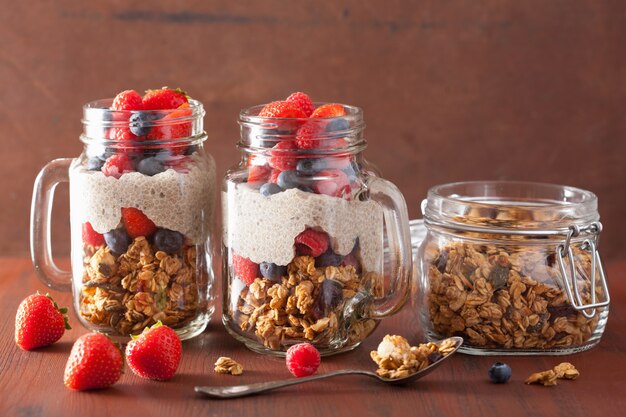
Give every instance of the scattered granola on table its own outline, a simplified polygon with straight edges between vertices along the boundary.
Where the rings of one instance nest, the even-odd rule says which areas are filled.
[[[79,313],[82,318],[92,324],[104,327],[109,327],[122,335],[138,334],[148,327],[159,321],[172,328],[181,327],[197,316],[200,306],[198,288],[207,277],[197,276],[196,247],[184,245],[179,253],[169,254],[155,249],[145,237],[139,236],[131,243],[125,253],[115,256],[107,245],[96,249],[90,246],[84,246],[84,270],[80,298]]]
[[[456,344],[454,340],[450,339],[443,340],[438,344],[430,342],[416,346],[410,346],[408,342],[404,337],[396,335],[386,335],[379,345],[377,350],[370,353],[372,359],[379,367],[376,372],[378,375],[385,378],[394,379],[406,377],[423,369],[451,353],[456,348]]]
[[[374,319],[353,323],[348,335],[341,335],[338,321],[345,302],[355,296],[359,290],[368,290],[376,296],[382,296],[382,278],[374,273],[359,274],[353,265],[316,267],[315,258],[308,256],[297,256],[287,267],[287,275],[277,280],[271,280],[267,278],[257,278],[239,294],[237,306],[239,326],[243,332],[253,332],[267,348],[278,350],[286,339],[297,341],[310,341],[317,346],[327,344],[332,340],[345,336],[349,341],[361,341],[375,329],[377,323]]]
[[[243,375],[243,366],[229,357],[219,357],[215,363],[214,372],[218,373],[236,375],[234,376]]]
[[[552,369],[531,374],[525,381],[526,384],[541,384],[545,386],[552,386],[557,385],[557,379],[568,379],[572,380],[577,378],[580,374],[578,370],[571,363],[563,362],[556,366]]]
[[[537,350],[552,349],[581,346],[591,338],[598,325],[600,315],[589,318],[573,308],[568,299],[554,253],[538,247],[515,245],[500,245],[447,241],[443,245],[440,241],[430,243],[425,247],[428,287],[425,300],[428,310],[427,320],[434,338],[441,338],[456,335],[464,337],[467,347]],[[591,268],[591,255],[584,250],[574,249],[578,269],[577,276],[583,302],[588,303],[591,299],[591,286],[587,271]],[[596,295],[602,290],[598,286]]]

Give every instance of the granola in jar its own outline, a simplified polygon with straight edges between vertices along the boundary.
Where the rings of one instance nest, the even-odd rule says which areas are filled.
[[[440,186],[430,193],[425,218],[428,233],[417,254],[420,313],[425,331],[429,338],[438,339],[451,336],[462,336],[465,340],[462,351],[475,354],[540,354],[544,353],[563,354],[589,349],[599,342],[608,316],[608,293],[596,246],[599,228],[593,193],[566,187],[527,183],[497,183],[463,183]],[[571,200],[564,203],[555,199],[564,192],[566,188]],[[582,219],[568,218],[574,210]]]

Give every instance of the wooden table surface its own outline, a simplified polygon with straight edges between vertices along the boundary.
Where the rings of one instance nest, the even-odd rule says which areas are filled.
[[[253,353],[230,337],[222,327],[218,313],[214,316],[208,329],[202,335],[183,343],[183,357],[177,374],[170,382],[156,382],[139,379],[127,367],[118,384],[106,390],[76,393],[65,388],[62,381],[64,367],[73,342],[87,331],[71,316],[72,328],[53,346],[30,352],[21,351],[14,343],[14,316],[20,301],[37,290],[46,291],[36,277],[29,259],[21,258],[0,258],[0,312],[4,319],[0,323],[0,416],[155,416],[159,415],[196,416],[373,416],[555,416],[626,416],[626,261],[611,262],[606,265],[612,299],[609,321],[601,343],[590,351],[569,356],[499,357],[479,357],[457,354],[433,373],[410,386],[400,387],[386,386],[368,378],[353,376],[336,378],[287,388],[262,395],[232,400],[209,400],[193,392],[194,385],[235,385],[290,377],[283,360]],[[400,314],[383,322],[372,336],[353,352],[323,359],[319,372],[351,367],[374,369],[369,353],[386,333],[405,335],[412,342],[418,342],[419,329],[412,306],[407,305]],[[522,383],[530,373],[550,368],[562,361],[571,361],[582,372],[578,380],[561,382],[555,387],[529,386]],[[218,356],[231,356],[245,366],[244,376],[217,375],[213,371],[213,365]],[[488,381],[487,370],[496,360],[503,360],[512,366],[513,376],[506,385],[494,385]],[[60,305],[69,305],[71,295],[54,293]]]

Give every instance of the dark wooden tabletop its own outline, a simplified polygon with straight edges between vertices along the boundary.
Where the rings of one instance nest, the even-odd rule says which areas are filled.
[[[62,381],[64,367],[73,342],[87,331],[72,317],[73,328],[53,346],[30,352],[21,351],[14,343],[14,316],[20,301],[37,290],[46,291],[36,277],[29,259],[21,258],[0,258],[0,312],[3,319],[0,323],[0,416],[155,416],[159,415],[194,416],[368,416],[555,416],[624,416],[626,412],[626,261],[611,262],[607,266],[612,302],[608,325],[600,345],[590,351],[570,356],[480,357],[457,354],[433,373],[409,386],[399,387],[386,386],[368,378],[355,376],[343,377],[296,386],[256,396],[233,400],[209,400],[194,393],[194,385],[235,385],[290,377],[283,360],[253,353],[227,335],[217,313],[206,332],[192,340],[183,342],[183,358],[177,375],[170,382],[156,382],[139,379],[127,367],[119,382],[110,389],[90,392],[74,392],[65,388]],[[420,341],[414,306],[407,305],[399,315],[383,322],[372,336],[353,352],[323,359],[319,372],[355,367],[373,370],[375,366],[368,355],[386,333],[404,335],[413,343]],[[550,368],[562,361],[572,362],[582,374],[576,381],[564,381],[553,387],[527,386],[522,381],[533,372]],[[503,360],[512,366],[513,376],[506,385],[494,385],[488,381],[487,370],[496,360]],[[218,356],[230,356],[244,365],[244,376],[219,375],[213,372],[213,365]],[[71,295],[54,293],[61,305],[69,305]]]

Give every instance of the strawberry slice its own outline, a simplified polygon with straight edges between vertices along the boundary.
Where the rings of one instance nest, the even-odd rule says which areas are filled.
[[[177,109],[182,105],[188,103],[188,99],[185,92],[180,89],[168,89],[166,86],[161,89],[147,90],[142,100],[142,103],[145,110],[164,110]]]
[[[240,256],[233,252],[232,255],[232,263],[235,275],[248,286],[254,282],[256,278],[260,276],[259,265],[247,258]]]
[[[346,115],[346,111],[343,105],[336,103],[328,103],[330,104],[325,104],[319,107],[311,114],[310,118],[323,118],[340,117]]]
[[[292,138],[287,140],[282,140],[275,145],[270,152],[271,157],[269,163],[271,167],[282,171],[286,171],[295,169],[297,163],[295,150],[297,149],[296,143]],[[289,151],[294,150],[294,153]]]
[[[295,237],[296,251],[299,255],[303,255],[317,257],[324,253],[328,248],[330,243],[328,234],[322,231],[316,231],[316,230],[308,228]]]
[[[157,228],[155,224],[139,209],[130,207],[130,208],[121,208],[122,216],[122,220],[129,236],[133,238],[141,236],[147,237],[153,234]]]
[[[99,247],[105,243],[103,234],[101,234],[95,231],[90,223],[91,222],[85,222],[82,226],[82,239],[85,244],[95,247]]]
[[[316,193],[337,197],[342,197],[349,200],[351,197],[351,189],[348,176],[342,171],[337,169],[332,169],[328,170],[323,170],[318,172],[315,176],[316,180],[313,185],[313,188]]]
[[[262,117],[271,118],[306,118],[307,116],[304,111],[295,104],[295,103],[287,101],[274,101],[264,106],[262,110],[259,112],[258,116]]]
[[[261,182],[267,182],[268,178],[270,177],[271,169],[268,165],[252,165],[248,167],[248,183]]]

